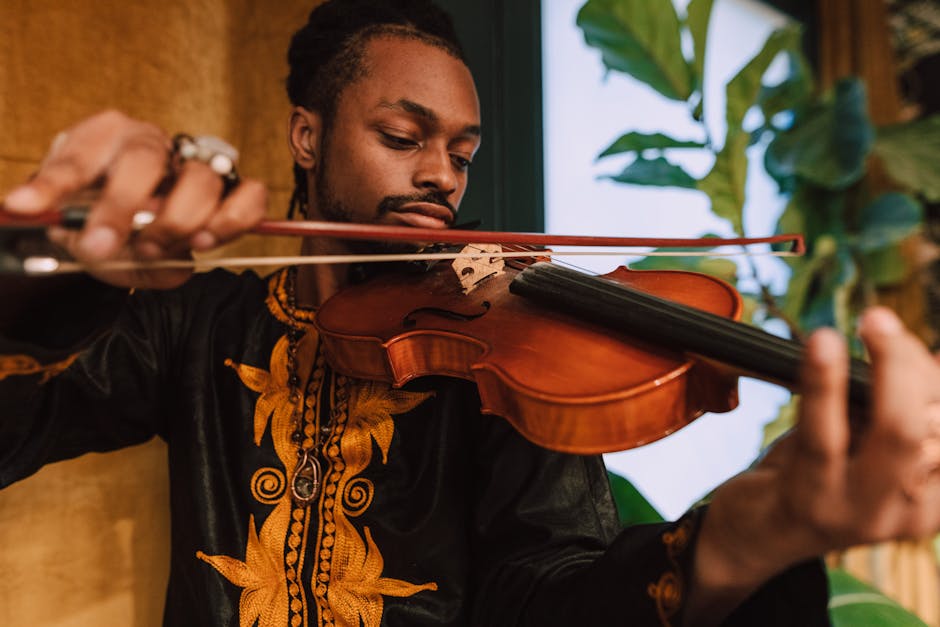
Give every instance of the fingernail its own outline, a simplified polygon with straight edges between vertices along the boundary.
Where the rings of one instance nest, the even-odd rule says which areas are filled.
[[[863,331],[871,331],[889,334],[900,332],[903,328],[903,325],[895,313],[889,309],[882,307],[878,307],[866,311],[862,319],[861,327]]]
[[[816,331],[812,334],[811,342],[814,346],[814,350],[809,352],[809,357],[814,361],[820,364],[824,364],[829,363],[840,357],[845,352],[845,345],[843,340],[839,333],[830,328],[824,328]]]
[[[33,187],[26,185],[22,185],[11,191],[4,199],[4,203],[8,208],[16,210],[34,210],[42,207],[41,199],[39,194]]]
[[[78,246],[82,256],[92,259],[104,259],[114,253],[118,245],[118,235],[112,228],[104,226],[98,226],[92,228],[87,232],[81,236]]]

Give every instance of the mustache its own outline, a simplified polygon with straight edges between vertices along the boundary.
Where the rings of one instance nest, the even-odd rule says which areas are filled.
[[[400,211],[406,205],[410,203],[420,202],[434,204],[444,207],[450,212],[452,218],[451,222],[455,221],[457,214],[457,210],[447,199],[443,193],[435,191],[429,191],[429,192],[418,194],[387,196],[380,201],[378,208],[378,216],[382,216],[392,211]]]

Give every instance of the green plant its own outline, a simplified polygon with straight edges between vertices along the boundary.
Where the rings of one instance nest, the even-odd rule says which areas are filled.
[[[785,290],[774,292],[751,263],[742,268],[727,259],[650,257],[632,267],[692,269],[716,275],[731,282],[759,286],[744,297],[751,320],[758,325],[775,318],[784,321],[794,339],[819,326],[834,326],[847,335],[856,354],[862,351],[854,337],[854,324],[862,308],[874,301],[878,290],[901,283],[911,273],[901,246],[922,227],[923,201],[940,202],[940,117],[876,129],[868,116],[865,84],[857,79],[844,79],[821,95],[801,50],[801,31],[796,25],[772,32],[761,48],[725,86],[725,133],[721,143],[714,141],[703,112],[717,105],[704,97],[704,60],[713,0],[690,0],[684,17],[677,14],[671,0],[587,0],[576,17],[587,44],[599,50],[606,70],[630,75],[671,100],[683,102],[700,130],[699,137],[678,139],[662,134],[624,133],[598,154],[601,160],[615,154],[634,157],[622,171],[605,177],[622,184],[678,187],[698,190],[708,195],[712,213],[727,221],[733,231],[744,237],[745,185],[748,174],[747,149],[759,144],[765,147],[764,167],[789,201],[776,226],[779,233],[802,232],[807,244],[806,256],[785,259],[791,274]],[[862,615],[866,625],[920,625],[924,624],[888,599],[838,570],[830,574],[833,590],[832,619],[836,625],[860,624],[856,619]],[[671,152],[701,150],[712,157],[712,168],[699,179],[669,159]],[[795,403],[786,403],[764,433],[768,441],[792,425]],[[790,68],[786,79],[774,85],[762,84],[769,65],[782,55]],[[872,163],[878,163],[895,188],[890,191],[871,182]],[[683,49],[683,36],[692,44]]]
[[[661,134],[624,133],[598,156],[633,155],[633,160],[620,172],[606,178],[625,184],[684,187],[703,191],[711,200],[711,211],[728,222],[734,232],[744,236],[745,183],[748,175],[747,149],[758,143],[766,145],[764,166],[790,200],[778,223],[778,232],[803,232],[807,243],[807,255],[786,260],[792,273],[786,291],[775,294],[751,265],[744,275],[727,261],[703,258],[696,268],[726,277],[755,280],[759,288],[750,295],[755,322],[781,318],[795,337],[822,325],[838,327],[850,338],[858,311],[873,300],[876,289],[900,283],[909,271],[900,249],[905,239],[920,230],[923,212],[920,200],[940,201],[940,173],[934,166],[940,159],[940,117],[876,130],[868,118],[864,84],[855,78],[841,81],[828,93],[818,96],[810,69],[800,50],[800,28],[793,26],[772,32],[759,52],[725,85],[725,136],[719,144],[713,139],[702,112],[715,105],[704,98],[704,57],[713,0],[691,0],[681,19],[669,0],[588,0],[576,18],[588,45],[598,49],[607,70],[628,74],[670,99],[684,102],[701,131],[699,139],[677,139]],[[704,150],[714,161],[709,173],[698,179],[668,159],[670,151]],[[869,187],[865,177],[873,156],[879,157],[899,190],[883,193]],[[770,64],[782,54],[791,69],[786,79],[774,86],[761,83]],[[691,262],[650,257],[642,267],[688,267]],[[745,115],[758,110],[760,121],[745,128]],[[693,42],[688,53],[683,53],[683,33]]]
[[[660,522],[664,520],[662,516],[646,499],[629,480],[618,474],[608,471],[608,479],[620,521],[624,527],[638,524]]]
[[[841,569],[829,569],[828,576],[830,590],[829,613],[833,627],[855,627],[862,625],[869,627],[927,627],[925,623],[875,588],[861,582]]]

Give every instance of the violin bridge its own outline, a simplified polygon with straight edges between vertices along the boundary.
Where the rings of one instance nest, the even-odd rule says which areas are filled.
[[[483,281],[488,278],[503,273],[505,264],[502,257],[493,257],[493,253],[503,252],[501,246],[497,244],[469,244],[462,249],[460,253],[472,255],[471,257],[458,258],[453,261],[452,267],[461,285],[463,293],[468,294],[472,291]]]

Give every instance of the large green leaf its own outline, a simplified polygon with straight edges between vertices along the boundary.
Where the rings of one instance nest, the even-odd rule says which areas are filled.
[[[792,271],[786,290],[780,298],[781,309],[788,322],[807,328],[812,328],[836,319],[837,301],[833,290],[841,290],[846,287],[831,278],[845,262],[848,251],[848,239],[845,232],[844,218],[845,194],[828,191],[802,184],[794,194],[777,222],[776,233],[803,233],[808,251],[803,256],[783,258]],[[840,298],[852,292],[840,292]]]
[[[830,568],[828,575],[830,590],[829,612],[833,627],[927,627],[926,623],[875,588],[860,581],[843,570]]]
[[[858,217],[859,232],[855,244],[861,250],[867,252],[896,244],[919,230],[924,219],[922,206],[913,198],[905,194],[891,192],[882,195],[860,209]]]
[[[608,471],[608,478],[621,523],[625,526],[647,523],[662,522],[664,518],[627,479],[615,473]]]
[[[765,120],[765,124],[770,125],[775,115],[785,111],[801,112],[809,105],[813,91],[813,83],[811,71],[802,53],[798,50],[786,50],[786,54],[789,62],[790,70],[787,78],[778,84],[771,86],[762,85],[757,100]]]
[[[708,195],[711,200],[711,210],[718,216],[729,221],[736,233],[743,236],[743,208],[745,197],[745,186],[747,174],[747,165],[746,150],[750,136],[742,132],[729,134],[724,146],[717,156],[711,170],[698,184],[698,189]]]
[[[808,298],[811,286],[815,276],[819,262],[815,259],[799,258],[793,258],[789,263],[791,271],[785,293],[779,297],[778,305],[784,315],[789,320],[794,322],[798,320]]]
[[[661,133],[647,134],[636,132],[630,132],[621,136],[605,149],[602,153],[598,155],[598,159],[608,156],[630,152],[640,152],[651,149],[662,150],[672,148],[704,148],[705,145],[701,142],[686,140],[676,140]]]
[[[874,151],[881,157],[888,174],[898,182],[915,192],[923,195],[928,201],[935,202],[940,201],[940,126],[940,114],[918,121],[879,129]]]
[[[687,17],[686,22],[693,41],[693,58],[691,62],[691,67],[693,79],[693,86],[695,90],[701,90],[704,83],[704,66],[708,29],[714,0],[691,0],[687,7]]]
[[[638,156],[634,161],[624,168],[620,174],[601,177],[610,179],[620,183],[656,186],[669,186],[696,189],[696,180],[692,177],[679,166],[671,163],[662,156],[651,160]]]
[[[847,335],[851,333],[853,319],[852,312],[856,310],[852,305],[852,298],[859,280],[859,272],[855,261],[849,253],[848,246],[842,234],[831,234],[818,239],[831,241],[831,246],[834,250],[834,254],[825,257],[824,262],[816,266],[806,300],[798,319],[801,328],[810,330],[822,327],[834,327]],[[830,247],[817,246],[817,250]]]
[[[909,264],[904,255],[900,246],[894,245],[864,252],[862,260],[864,279],[877,287],[885,287],[894,286],[902,283],[909,273]]]
[[[915,199],[905,194],[890,191],[861,208],[857,218],[859,228],[854,240],[855,246],[861,255],[864,278],[867,282],[879,287],[896,285],[905,279],[909,271],[909,265],[900,248],[900,243],[920,229],[924,219],[923,208]]]
[[[763,47],[731,80],[726,87],[726,116],[729,135],[739,132],[746,113],[757,102],[762,86],[761,80],[770,64],[781,51],[798,49],[800,44],[800,30],[795,26],[774,31],[766,41]]]
[[[868,117],[864,85],[858,79],[848,79],[838,82],[831,101],[816,108],[796,123],[791,130],[778,134],[765,153],[765,168],[778,182],[796,177],[828,189],[841,190],[858,181],[865,172],[865,163],[873,143],[874,131]]]
[[[600,50],[604,64],[608,69],[626,73],[647,84],[667,98],[684,101],[692,94],[692,80],[691,71],[682,54],[679,19],[670,0],[589,0],[578,13],[577,24],[582,30],[587,44]]]
[[[807,303],[818,294],[818,287],[828,269],[833,266],[838,252],[836,239],[830,235],[825,235],[812,240],[812,245],[806,256],[795,259],[791,266],[791,275],[786,292],[782,298],[782,311],[791,321],[799,321],[807,307]]]

